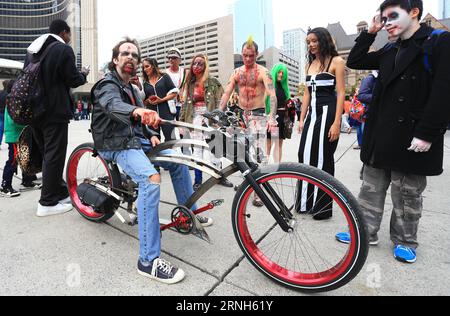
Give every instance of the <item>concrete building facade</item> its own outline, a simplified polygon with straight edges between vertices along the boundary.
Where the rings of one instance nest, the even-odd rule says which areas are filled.
[[[226,85],[231,75],[234,68],[233,51],[234,47],[233,34],[233,16],[229,15],[217,19],[181,29],[163,34],[155,37],[144,39],[139,41],[143,58],[154,58],[158,60],[161,69],[166,69],[168,66],[167,53],[170,48],[175,47],[181,51],[182,55],[182,60],[181,67],[189,68],[193,58],[198,54],[205,54],[208,56],[211,76],[218,78],[223,85]]]
[[[290,56],[279,49],[275,47],[271,47],[262,53],[262,58],[266,63],[266,67],[270,70],[278,63],[282,63],[286,65],[288,69],[289,73],[289,86],[292,94],[297,94],[299,88],[300,80],[300,65],[297,59]]]
[[[82,50],[81,55],[81,62],[80,66],[90,66],[91,71],[87,79],[89,83],[94,83],[99,80],[99,75],[98,68],[99,70],[98,57],[98,31],[97,8],[97,0],[81,0],[81,12],[80,16],[81,34],[81,44],[80,46]]]

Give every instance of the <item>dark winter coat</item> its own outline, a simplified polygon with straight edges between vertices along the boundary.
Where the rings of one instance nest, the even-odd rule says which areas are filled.
[[[50,50],[41,65],[41,77],[44,90],[44,101],[45,115],[41,123],[68,123],[73,117],[72,105],[73,101],[70,93],[70,89],[79,87],[86,83],[86,77],[77,69],[75,56],[73,50],[69,45],[58,42],[55,46],[51,47]],[[40,51],[37,56],[43,53],[45,49],[52,43],[57,41],[54,37],[50,36]],[[26,64],[29,63],[31,56],[28,54]]]
[[[145,135],[141,123],[132,117],[133,112],[139,107],[144,108],[143,102],[137,95],[131,85],[125,85],[119,78],[117,72],[113,72],[106,75],[106,77],[95,85],[92,91],[91,98],[93,105],[91,129],[96,149],[99,151],[118,151],[134,149],[141,149],[141,139],[147,137],[156,136],[159,134],[149,129]],[[132,96],[134,100],[129,97]]]
[[[445,33],[440,36],[433,50],[431,61],[434,74],[430,74],[425,67],[423,45],[434,30],[423,24],[411,39],[402,43],[397,43],[397,47],[388,46],[376,52],[368,53],[377,36],[364,32],[356,39],[356,45],[351,52],[348,61],[348,68],[363,70],[379,70],[378,82],[375,89],[366,124],[362,153],[362,161],[367,164],[380,169],[386,169],[411,174],[426,176],[435,176],[443,173],[444,136],[450,117],[450,33]],[[433,143],[431,150],[427,153],[416,153],[408,151],[414,137]]]

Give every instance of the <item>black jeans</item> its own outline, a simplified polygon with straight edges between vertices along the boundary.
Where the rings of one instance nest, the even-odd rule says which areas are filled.
[[[40,205],[50,207],[55,206],[62,200],[66,199],[69,195],[67,185],[63,179],[63,174],[65,165],[68,140],[68,123],[51,123],[33,127],[36,140],[40,147],[43,154],[43,185],[41,194]]]
[[[8,147],[8,159],[5,165],[3,174],[2,185],[3,188],[8,188],[12,187],[12,181],[15,173],[16,174],[17,174],[18,168],[17,161],[15,153],[16,148],[15,150],[16,145],[9,142]],[[31,176],[23,173],[22,176],[22,184],[29,184],[37,179],[35,176]]]

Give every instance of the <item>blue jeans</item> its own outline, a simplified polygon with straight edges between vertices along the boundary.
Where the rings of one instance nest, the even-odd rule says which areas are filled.
[[[363,122],[362,124],[356,127],[357,131],[358,144],[361,148],[363,144],[363,138],[365,125]]]
[[[0,146],[2,143],[4,131],[4,113],[0,113]]]
[[[160,192],[160,184],[150,182],[150,178],[158,173],[155,167],[149,160],[145,153],[149,151],[151,147],[148,141],[142,140],[143,150],[128,150],[112,152],[100,152],[99,154],[103,159],[116,162],[128,176],[130,176],[139,187],[139,192],[137,204],[139,228],[140,250],[140,260],[143,265],[148,266],[157,258],[161,256],[161,244],[159,214]],[[191,178],[188,167],[171,163],[158,163],[157,166],[169,170],[179,206],[184,205],[194,193]],[[198,206],[194,205],[191,209],[196,210]]]

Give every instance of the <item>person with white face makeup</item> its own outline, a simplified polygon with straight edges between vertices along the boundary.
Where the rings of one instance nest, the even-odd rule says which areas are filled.
[[[387,190],[391,186],[394,207],[391,222],[391,239],[394,245],[394,257],[401,262],[414,263],[417,259],[419,221],[422,215],[423,205],[423,194],[427,185],[427,177],[441,175],[443,170],[444,136],[447,126],[450,121],[450,59],[450,33],[435,35],[434,29],[420,22],[423,12],[423,0],[386,0],[381,4],[379,14],[374,18],[369,30],[360,35],[348,58],[348,68],[362,70],[380,70],[366,124],[361,157],[365,165],[362,189],[359,197],[362,210],[365,216],[372,246],[379,243],[378,234],[383,216]],[[378,51],[368,53],[378,34],[384,28],[388,32],[391,43]],[[338,241],[350,243],[349,234],[343,233],[336,236]],[[432,46],[432,54],[428,55],[425,47]],[[431,67],[427,67],[426,59],[430,60]]]

